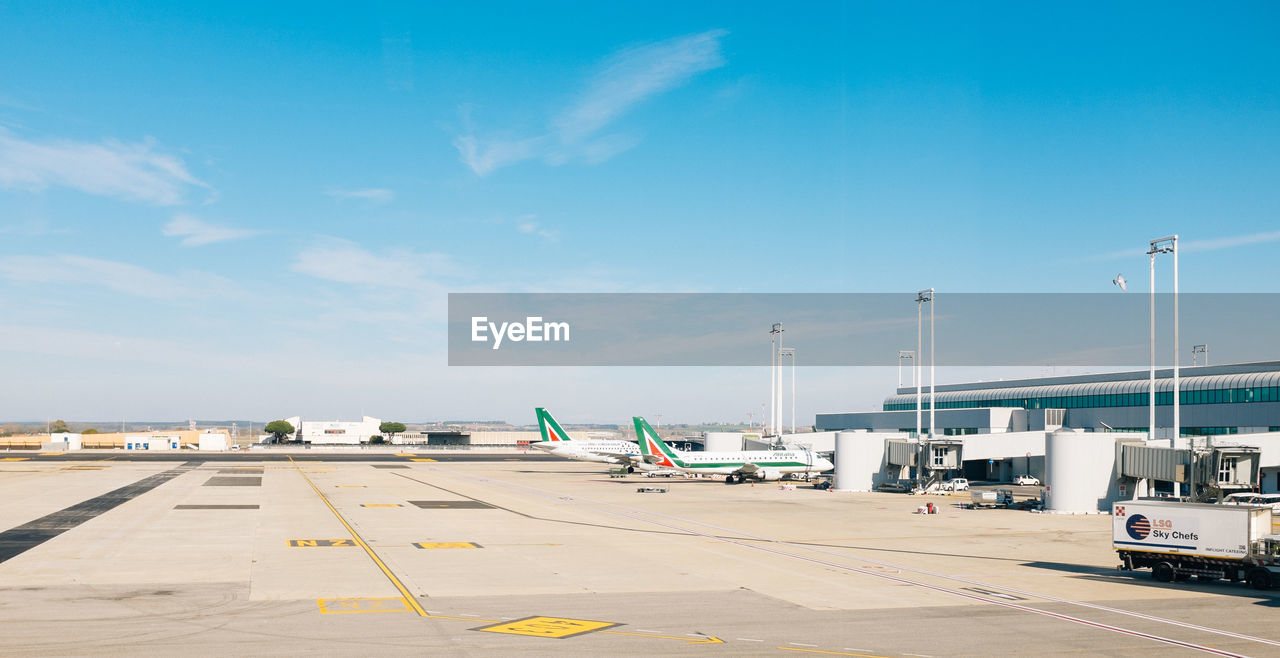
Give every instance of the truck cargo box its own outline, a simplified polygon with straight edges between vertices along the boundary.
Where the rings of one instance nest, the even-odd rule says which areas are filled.
[[[1155,501],[1121,501],[1113,504],[1113,545],[1116,550],[1211,558],[1241,559],[1248,555],[1251,544],[1271,533],[1272,510],[1268,507],[1241,506]]]

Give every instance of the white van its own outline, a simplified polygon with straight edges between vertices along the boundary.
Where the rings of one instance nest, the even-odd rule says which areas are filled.
[[[1223,499],[1222,504],[1229,505],[1264,505],[1272,507],[1273,511],[1280,512],[1280,494],[1263,494],[1248,492],[1231,494]]]

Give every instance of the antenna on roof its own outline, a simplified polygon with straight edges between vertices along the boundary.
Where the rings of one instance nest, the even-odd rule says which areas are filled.
[[[1127,282],[1123,274],[1117,274],[1117,278],[1113,279],[1113,284],[1119,286],[1123,293],[1127,291]]]

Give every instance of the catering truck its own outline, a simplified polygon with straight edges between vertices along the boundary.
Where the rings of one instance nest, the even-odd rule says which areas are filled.
[[[1268,506],[1225,505],[1153,501],[1120,501],[1113,504],[1113,546],[1122,560],[1121,569],[1151,568],[1154,579],[1164,582],[1186,580],[1193,575],[1202,580],[1225,578],[1234,581],[1244,580],[1257,589],[1268,589],[1280,581],[1280,535],[1271,535],[1272,509]]]

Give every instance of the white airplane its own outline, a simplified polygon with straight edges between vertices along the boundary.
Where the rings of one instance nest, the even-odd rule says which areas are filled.
[[[656,433],[642,417],[633,417],[638,442],[645,461],[658,467],[678,470],[689,473],[725,474],[727,484],[740,483],[749,478],[764,481],[800,476],[807,480],[810,475],[833,469],[834,465],[828,460],[807,449],[791,448],[780,450],[722,452],[681,452],[670,447],[658,437]]]
[[[572,440],[545,408],[536,408],[536,412],[543,441],[531,444],[534,447],[552,454],[574,460],[618,464],[626,467],[628,474],[638,470],[655,470],[655,467],[645,463],[637,443],[629,441],[592,439],[584,440]]]

